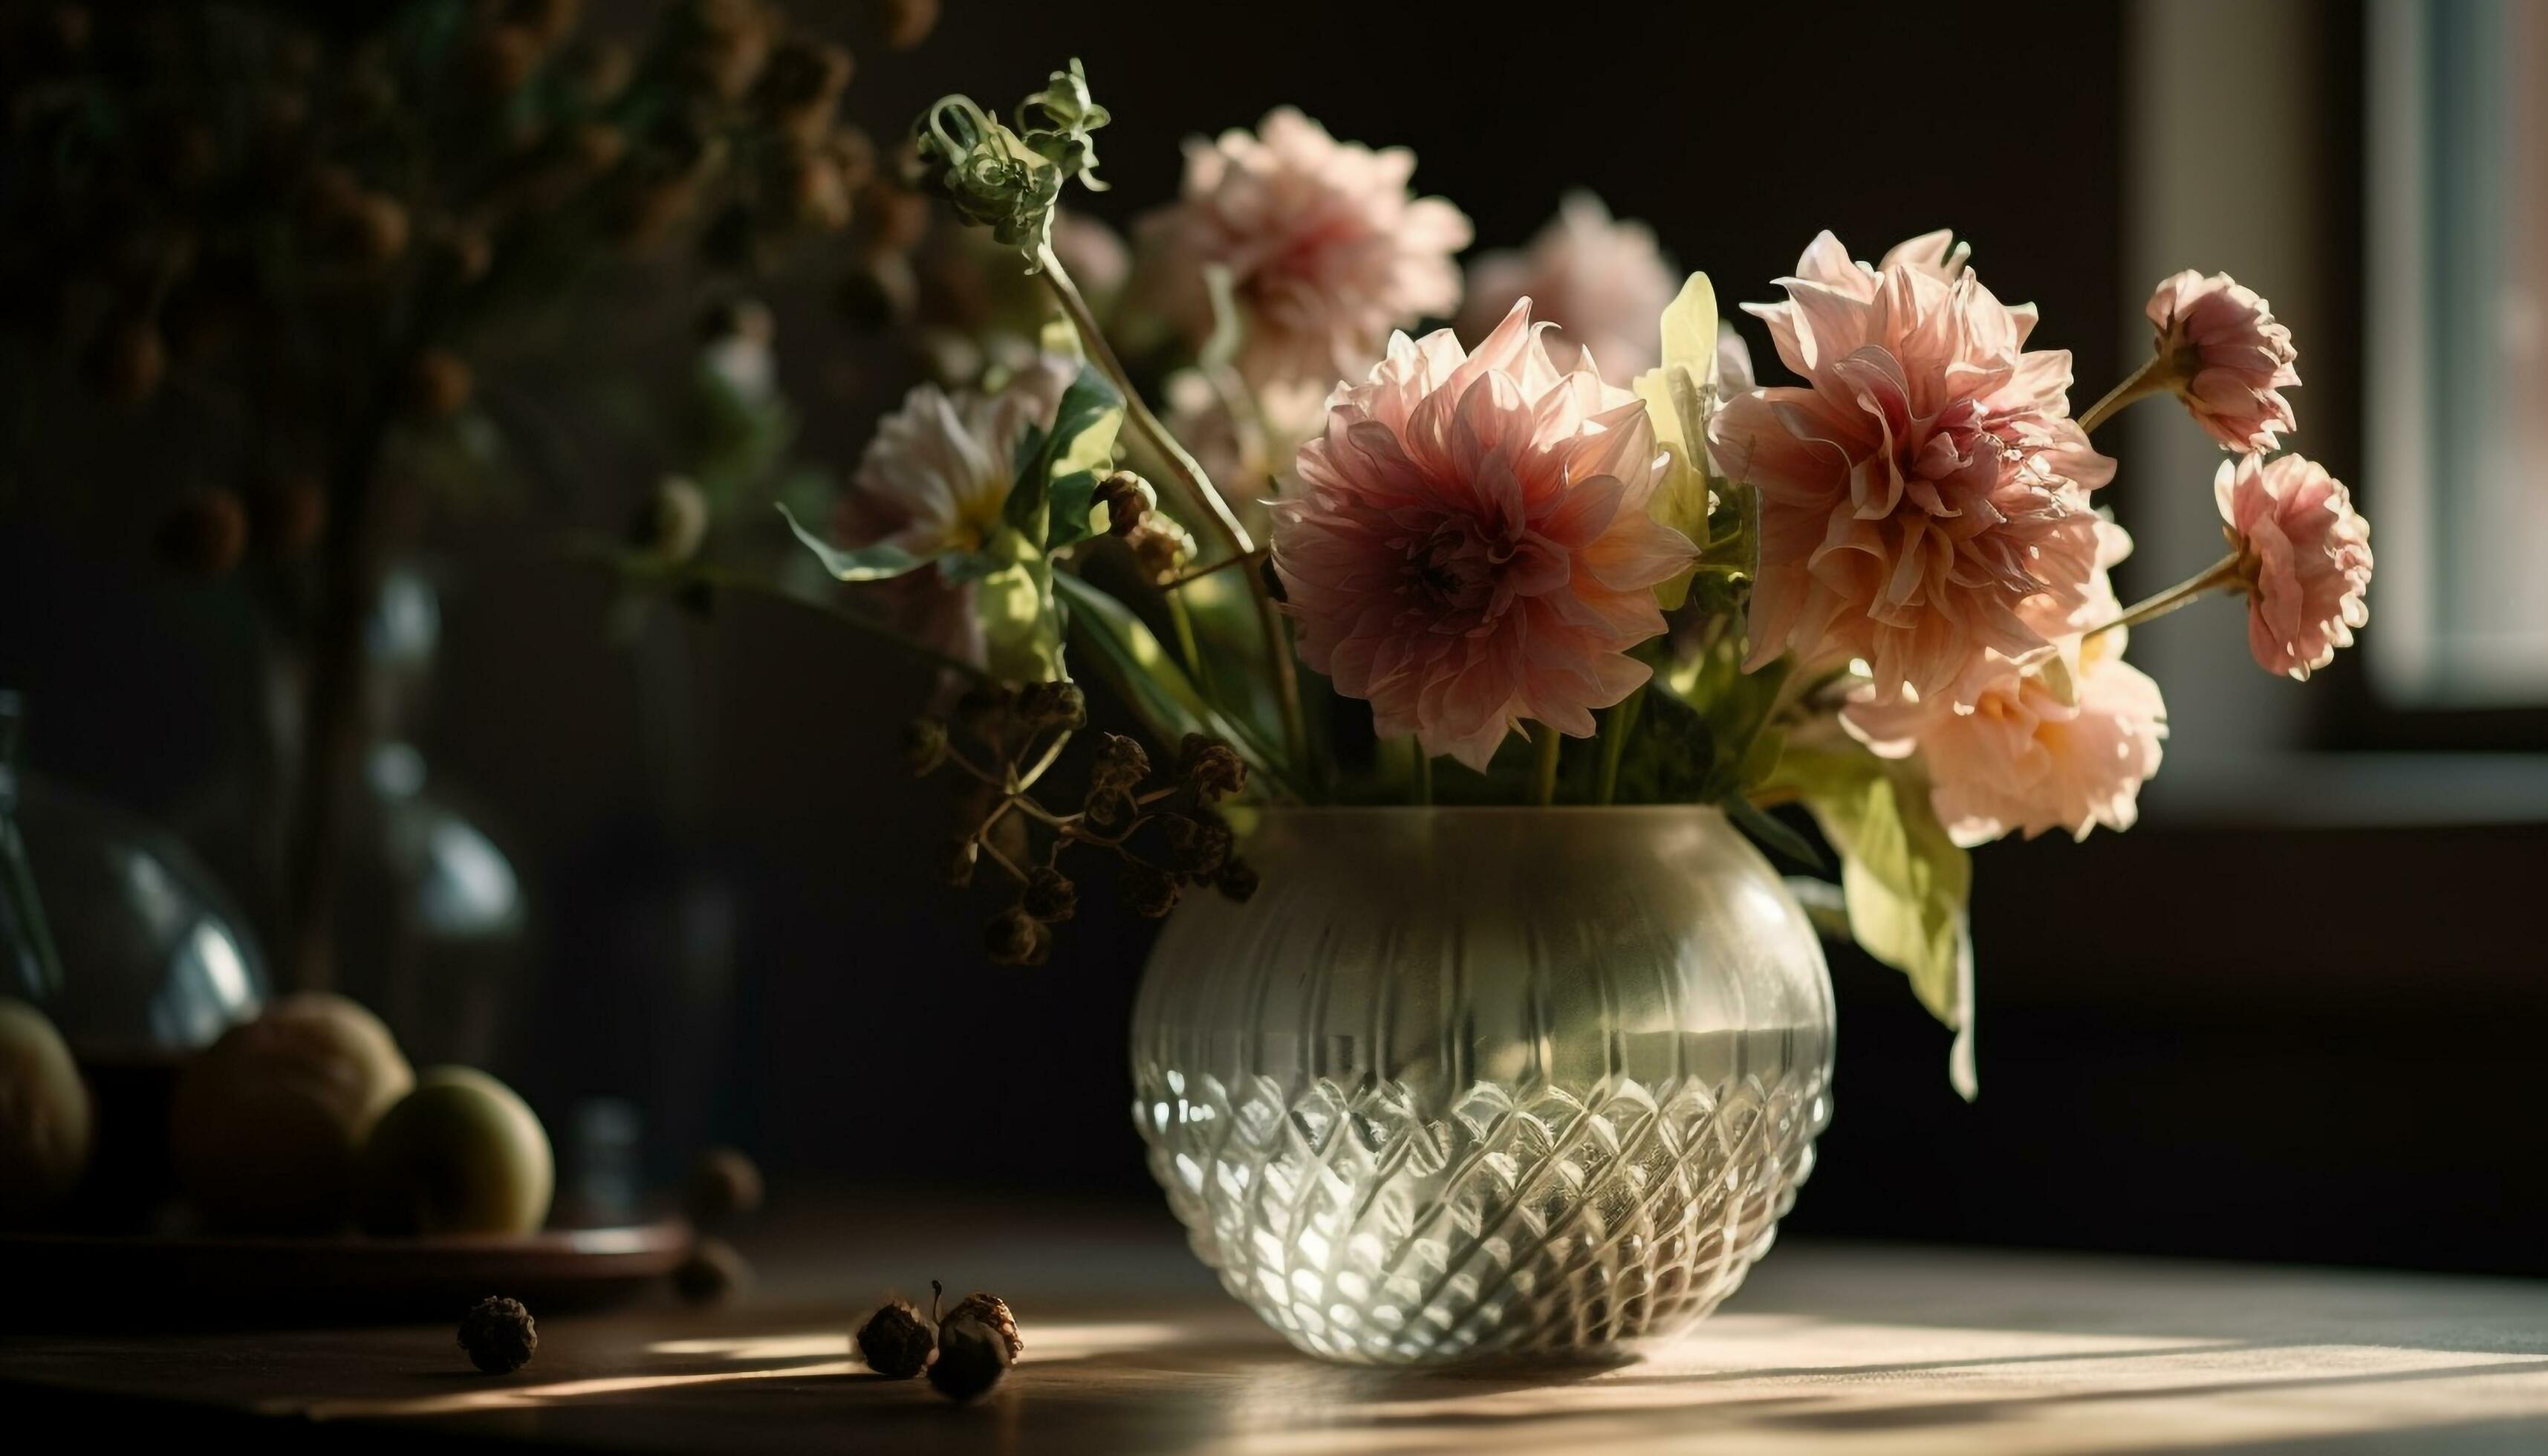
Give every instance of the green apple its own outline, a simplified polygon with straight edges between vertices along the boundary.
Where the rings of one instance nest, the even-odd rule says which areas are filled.
[[[256,1019],[234,1026],[181,1072],[171,1111],[171,1151],[180,1180],[205,1219],[221,1228],[267,1232],[322,1232],[343,1225],[349,1212],[357,1158],[374,1123],[414,1084],[411,1069],[384,1024],[350,999],[319,993],[298,993],[271,1002]]]
[[[85,1168],[91,1150],[93,1116],[90,1094],[62,1038],[41,1011],[21,1001],[0,998],[0,1225],[15,1224],[41,1216],[73,1190]]]
[[[555,1182],[551,1144],[539,1120],[516,1094],[497,1079],[473,1068],[450,1066],[428,1069],[411,1092],[380,1119],[363,1153],[357,1208],[365,1229],[376,1234],[522,1234],[538,1230],[546,1221]]]

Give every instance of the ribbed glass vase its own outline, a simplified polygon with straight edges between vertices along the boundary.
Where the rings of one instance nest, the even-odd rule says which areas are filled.
[[[1197,893],[1174,914],[1150,958],[1132,1033],[1137,1117],[1151,1166],[1199,1253],[1232,1293],[1305,1351],[1346,1362],[1412,1365],[1497,1355],[1588,1356],[1689,1325],[1738,1287],[1812,1166],[1812,1139],[1827,1125],[1834,1023],[1828,973],[1814,930],[1777,875],[1717,810],[1677,807],[1269,810],[1249,849],[1263,887],[1244,905]]]

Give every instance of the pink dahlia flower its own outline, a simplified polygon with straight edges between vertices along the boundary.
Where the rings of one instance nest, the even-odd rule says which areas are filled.
[[[1526,250],[1490,252],[1473,264],[1457,328],[1464,338],[1479,339],[1492,330],[1520,298],[1532,299],[1536,314],[1564,330],[1546,341],[1551,359],[1562,369],[1572,369],[1581,351],[1591,350],[1604,379],[1623,386],[1659,362],[1660,346],[1656,321],[1678,293],[1682,281],[1665,260],[1652,229],[1642,223],[1615,221],[1596,195],[1579,191],[1564,198],[1558,216],[1536,235]]]
[[[2144,311],[2157,332],[2155,346],[2174,389],[2198,421],[2226,450],[2273,450],[2279,443],[2276,431],[2296,428],[2294,410],[2279,391],[2302,384],[2294,366],[2297,355],[2289,328],[2274,319],[2267,301],[2226,274],[2202,275],[2186,269],[2159,284]]]
[[[2331,661],[2335,650],[2352,644],[2354,630],[2368,623],[2366,593],[2373,568],[2369,523],[2353,508],[2347,489],[2314,461],[2288,454],[2268,460],[2251,453],[2221,465],[2216,477],[2216,501],[2236,549],[2239,573],[2250,597],[2248,641],[2254,658],[2267,671],[2303,680]]]
[[[1181,201],[1145,219],[1139,228],[1149,304],[1167,315],[1198,345],[1215,325],[1203,269],[1213,263],[1228,268],[1245,329],[1237,365],[1251,386],[1329,382],[1368,370],[1392,329],[1455,311],[1462,281],[1452,256],[1472,240],[1470,221],[1446,200],[1410,197],[1411,151],[1342,143],[1294,108],[1270,112],[1254,134],[1232,129],[1216,141],[1190,140]]]
[[[1299,628],[1300,656],[1346,693],[1370,700],[1381,736],[1416,735],[1427,754],[1448,754],[1481,771],[1521,718],[1579,737],[1594,733],[1592,710],[1615,704],[1650,677],[1623,651],[1665,630],[1651,588],[1687,566],[1696,548],[1647,513],[1666,463],[1638,399],[1584,368],[1557,370],[1530,319],[1526,299],[1470,354],[1447,328],[1413,342],[1401,333],[1363,384],[1339,386],[1330,397],[1325,431],[1299,451],[1299,494],[1274,506],[1273,561]]]
[[[1955,841],[1969,848],[2015,831],[2029,837],[2057,828],[2081,839],[2100,825],[2119,832],[2137,821],[2138,788],[2160,768],[2167,713],[2156,682],[2123,660],[2127,633],[2116,628],[2091,636],[2062,638],[2055,650],[2023,665],[1991,652],[1970,663],[1956,684],[1931,698],[1852,703],[1843,716],[1851,731],[1890,758],[1918,753],[1932,785],[1933,805]],[[2084,600],[2065,625],[2084,626],[2111,619],[2119,609],[2101,564]],[[2130,544],[2119,528],[2104,526],[2101,563],[2119,560]]]
[[[1878,697],[1889,699],[1907,685],[1925,697],[1955,690],[1985,651],[2023,660],[2049,645],[2030,617],[2067,614],[2083,599],[2096,566],[2097,521],[2086,493],[2111,479],[2115,463],[2094,451],[2068,412],[2069,353],[2023,349],[2037,318],[2032,306],[2005,307],[1983,286],[1942,232],[1911,239],[1873,268],[1855,262],[1829,231],[1807,248],[1780,304],[1744,306],[1768,322],[1780,360],[1807,381],[1803,387],[1757,389],[1729,400],[1713,417],[1709,440],[1723,471],[1761,491],[1762,566],[1753,600],[1753,663],[1792,650],[1807,659],[1858,658],[1868,664]]]

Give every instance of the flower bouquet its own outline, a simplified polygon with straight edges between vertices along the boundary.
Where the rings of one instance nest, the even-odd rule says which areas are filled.
[[[2006,835],[2129,828],[2167,732],[2159,687],[2124,657],[2130,627],[2210,593],[2241,595],[2258,664],[2304,679],[2364,623],[2368,529],[2325,469],[2281,449],[2296,351],[2262,298],[2222,275],[2178,274],[2152,296],[2149,362],[2077,418],[2067,351],[2028,348],[2036,311],[2000,302],[1947,231],[1910,238],[1869,265],[1823,232],[1755,316],[1795,383],[1762,387],[1704,273],[1674,283],[1647,233],[1579,199],[1529,253],[1482,264],[1461,309],[1463,215],[1410,191],[1410,155],[1339,142],[1294,111],[1190,147],[1183,197],[1145,220],[1111,307],[1084,294],[1054,238],[1064,185],[1099,187],[1093,135],[1109,121],[1075,61],[1003,122],[960,95],[932,106],[914,134],[925,184],[1016,257],[1049,305],[1040,335],[967,388],[919,387],[878,428],[836,528],[795,527],[833,577],[868,590],[858,618],[941,666],[961,693],[912,729],[912,766],[961,785],[951,874],[1003,886],[987,939],[997,960],[1040,963],[1101,864],[1140,914],[1170,916],[1136,1016],[1136,1112],[1162,1185],[1228,1286],[1308,1350],[1371,1362],[1599,1346],[1695,1319],[1737,1284],[1805,1174],[1828,1109],[1831,999],[1813,924],[1854,937],[1957,1034],[1951,1075],[1973,1093],[1969,848]],[[2228,452],[2215,483],[2228,551],[2180,586],[2127,608],[2108,580],[2131,542],[2096,504],[2116,469],[2091,434],[2129,402],[2172,394]],[[1139,732],[1087,734],[1087,684],[1110,692]],[[1838,884],[1780,878],[1753,844],[1799,871],[1835,867]],[[1467,325],[1414,336],[1393,330],[1458,313]]]

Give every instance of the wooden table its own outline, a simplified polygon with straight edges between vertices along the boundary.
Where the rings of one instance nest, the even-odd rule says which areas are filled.
[[[1791,1243],[1775,1251],[1732,1304],[1689,1335],[1615,1368],[1399,1374],[1325,1366],[1295,1354],[1217,1291],[1160,1213],[939,1207],[911,1198],[776,1224],[744,1243],[757,1260],[756,1294],[707,1312],[663,1299],[608,1314],[542,1320],[538,1358],[510,1378],[477,1376],[458,1355],[448,1326],[288,1332],[0,1336],[0,1421],[69,1416],[84,1445],[115,1434],[223,1434],[266,1445],[406,1449],[485,1442],[647,1451],[981,1453],[1647,1452],[2116,1452],[2201,1449],[2430,1453],[2548,1451],[2548,1284],[1905,1247]],[[1019,1313],[1028,1356],[1001,1389],[974,1407],[950,1407],[921,1383],[874,1378],[848,1357],[846,1333],[888,1287],[924,1292],[930,1277],[1006,1294]]]

